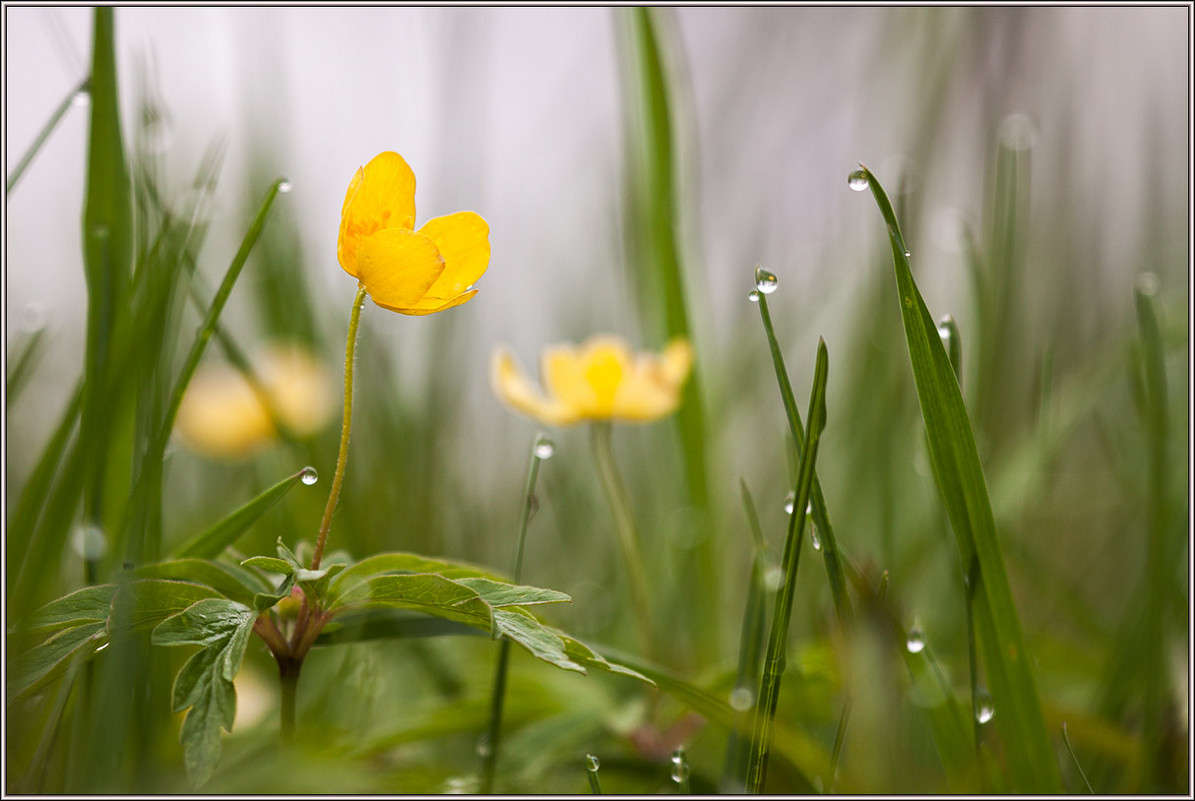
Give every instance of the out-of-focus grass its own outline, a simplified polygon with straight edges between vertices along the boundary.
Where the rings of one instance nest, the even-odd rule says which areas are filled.
[[[1066,792],[1086,788],[1063,747],[1061,725],[1096,792],[1185,792],[1187,788],[1187,461],[1188,308],[1176,293],[1177,255],[1148,246],[1171,235],[1163,229],[1141,231],[1140,269],[1164,278],[1123,279],[1110,302],[1088,289],[1083,206],[1028,214],[1035,179],[1023,141],[994,140],[988,207],[954,273],[960,307],[929,309],[955,316],[965,346],[962,391],[1027,653],[1021,654],[1039,689],[1048,745]],[[934,481],[885,246],[872,226],[848,235],[875,239],[871,261],[832,268],[867,274],[850,296],[841,335],[827,342],[835,357],[815,485],[831,515],[856,626],[844,627],[833,575],[808,558],[798,574],[767,790],[932,793],[1051,788],[1016,781],[1008,709],[997,699],[992,722],[977,726],[971,718],[964,575]],[[586,792],[585,754],[597,754],[605,792],[670,791],[668,753],[684,744],[696,793],[717,791],[729,749],[743,747],[742,674],[759,668],[737,652],[750,590],[769,586],[752,564],[782,539],[784,491],[791,488],[786,411],[748,294],[755,255],[742,253],[742,293],[707,301],[741,322],[731,359],[709,347],[700,358],[707,409],[686,406],[680,438],[667,425],[614,432],[659,602],[667,665],[636,663],[662,687],[653,720],[637,687],[613,677],[564,675],[512,652],[496,789],[514,793]],[[6,537],[9,624],[49,597],[119,575],[127,555],[169,553],[306,463],[329,479],[336,452],[336,425],[233,462],[211,461],[171,445],[161,460],[136,463],[167,418],[174,381],[228,259],[203,249],[206,216],[178,214],[153,155],[137,147],[127,153],[132,211],[120,210],[119,134],[99,127],[93,153],[95,210],[85,232],[95,314],[130,318],[95,328],[83,382],[29,473],[11,477]],[[265,703],[267,714],[234,729],[208,791],[219,792],[431,792],[476,786],[478,739],[487,727],[496,648],[483,638],[442,636],[315,649],[302,679],[299,749],[278,757],[274,666],[262,648],[251,646],[240,704]],[[416,322],[364,312],[352,454],[332,537],[356,557],[396,548],[506,567],[515,542],[523,453],[508,453],[503,480],[485,492],[460,434],[465,377],[456,367],[474,332],[468,306],[427,321],[433,353],[412,361],[398,344]],[[9,791],[185,792],[168,682],[184,655],[128,645],[8,710]],[[523,571],[529,583],[570,592],[575,604],[549,616],[579,635],[635,652],[634,614],[612,544],[611,520],[579,432],[562,431],[556,456],[542,467]],[[297,339],[335,366],[343,351],[344,311],[325,302],[308,269],[339,270],[302,252],[301,221],[279,200],[233,294],[243,316],[221,319],[203,359],[228,359],[264,339]],[[655,139],[655,180],[640,199],[659,247],[685,252],[674,213],[698,198],[675,194],[666,170],[669,149],[692,132],[659,110],[673,90],[657,57],[627,76],[654,87],[655,121],[631,132]],[[246,556],[315,536],[323,494],[298,485],[259,517],[234,546]],[[794,291],[789,264],[773,264],[780,288],[768,297],[794,377],[808,374],[821,298]],[[898,183],[893,208],[918,262],[933,199]],[[35,347],[10,352],[10,403],[44,380]],[[263,153],[258,174],[220,178],[245,187],[247,230],[278,165]],[[677,263],[659,268],[671,300],[705,292],[700,276]],[[925,122],[908,146],[928,165],[941,135],[927,87]],[[153,487],[127,537],[119,534],[120,514],[136,479]],[[693,518],[693,446],[704,452],[709,505]],[[739,505],[739,464],[749,464],[761,541]],[[82,523],[108,534],[109,553],[84,561]],[[152,338],[114,371],[122,341],[121,324]],[[638,10],[623,20],[645,43],[659,17]],[[194,170],[200,200],[219,172],[214,155]],[[91,88],[101,124],[117,88],[101,80]],[[123,306],[110,302],[118,274],[144,292]],[[643,301],[642,334],[665,331],[660,307]],[[701,347],[710,323],[691,311],[685,325]],[[707,559],[721,590],[710,592],[692,567]],[[844,702],[852,698],[836,772],[832,768]],[[13,403],[8,425],[37,412]],[[750,423],[746,452],[729,433]],[[562,340],[576,321],[559,319]]]

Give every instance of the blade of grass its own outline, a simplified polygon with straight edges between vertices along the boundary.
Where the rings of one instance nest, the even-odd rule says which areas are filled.
[[[983,475],[959,385],[934,322],[913,279],[904,241],[887,195],[870,171],[863,166],[850,177],[853,187],[870,188],[889,232],[906,341],[930,449],[932,468],[957,539],[963,564],[977,556],[980,570],[974,614],[997,712],[995,719],[1001,733],[1013,791],[1058,792],[1061,788],[1060,774],[1046,729],[1028,650],[1010,589]]]
[[[89,91],[90,85],[90,77],[86,77],[71,89],[54,111],[14,169],[7,177],[6,186],[6,196],[11,193],[13,189],[37,154],[74,103],[76,97]]]
[[[828,369],[828,355],[824,341],[819,339],[814,377],[807,416],[810,423],[807,437],[803,442],[800,470],[794,496],[794,507],[790,517],[783,562],[783,585],[778,589],[757,703],[746,791],[755,794],[763,792],[771,750],[781,679],[786,665],[787,635],[790,620],[807,506],[813,481],[814,465],[820,437],[826,422],[825,397]]]
[[[656,15],[660,9],[637,8],[625,10],[631,52],[627,61],[628,97],[635,98],[631,117],[640,123],[632,133],[635,143],[631,151],[639,156],[634,174],[641,177],[633,199],[631,225],[638,239],[631,275],[638,295],[642,326],[655,335],[694,341],[686,290],[686,271],[678,237],[680,200],[675,152],[674,93],[665,67]],[[693,639],[700,651],[711,658],[716,652],[717,627],[700,623],[713,618],[719,593],[716,551],[708,520],[710,504],[703,379],[699,364],[694,364],[676,415],[690,503],[696,508],[704,531],[693,551],[695,566],[692,579],[705,589],[693,600],[706,606],[693,616]]]
[[[829,517],[819,480],[814,472],[811,494],[813,524],[817,527],[822,545],[822,553],[828,576],[835,608],[840,625],[847,631],[851,627],[852,613],[839,548]],[[765,331],[793,443],[805,442],[805,433],[770,314],[766,293],[757,290],[757,303]],[[757,267],[757,285],[763,272]]]
[[[9,358],[6,373],[5,401],[8,408],[12,407],[25,387],[45,349],[46,343],[46,328],[38,328],[29,335],[20,345],[20,349],[15,358]]]

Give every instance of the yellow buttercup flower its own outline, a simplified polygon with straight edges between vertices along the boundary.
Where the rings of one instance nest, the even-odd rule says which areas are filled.
[[[492,359],[491,380],[496,396],[513,409],[549,425],[567,425],[586,420],[652,421],[672,413],[679,405],[682,388],[692,365],[692,349],[684,339],[672,340],[660,354],[633,353],[625,341],[612,335],[595,335],[578,347],[565,344],[551,346],[542,353],[541,372],[546,393],[533,384],[505,348],[496,350]]]
[[[428,220],[418,231],[413,230],[415,215],[415,175],[400,154],[384,151],[356,172],[346,191],[338,240],[338,259],[343,269],[361,283],[377,305],[407,315],[427,315],[463,304],[477,293],[471,286],[485,273],[490,259],[489,228],[487,222],[475,212],[460,212]]]
[[[298,435],[313,433],[327,422],[333,407],[332,379],[326,367],[316,361],[303,349],[296,346],[276,345],[268,348],[256,359],[255,372],[261,384],[256,391],[236,369],[224,363],[206,363],[198,370],[188,386],[176,418],[176,432],[187,448],[214,458],[236,458],[249,455],[273,441],[277,434],[266,401],[281,423]]]

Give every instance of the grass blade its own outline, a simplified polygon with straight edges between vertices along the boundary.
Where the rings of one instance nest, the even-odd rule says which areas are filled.
[[[91,82],[89,76],[72,88],[54,111],[14,169],[6,179],[6,196],[11,193],[16,184],[65,115],[74,102],[75,98],[81,94],[89,91]]]
[[[762,793],[765,784],[779,695],[780,683],[786,664],[787,634],[790,620],[807,506],[812,484],[817,448],[826,421],[825,398],[828,370],[828,356],[824,340],[819,340],[815,370],[807,418],[811,422],[804,443],[783,561],[784,582],[777,595],[756,709],[750,764],[748,768],[747,791],[754,794]]]
[[[996,725],[1001,733],[1008,762],[1010,785],[1014,791],[1060,792],[1061,776],[1046,729],[1028,650],[1012,596],[976,446],[959,385],[936,326],[913,279],[903,238],[886,193],[866,166],[851,175],[852,186],[865,182],[859,189],[870,187],[889,232],[907,346],[928,441],[933,469],[965,565],[975,556],[980,567],[974,616],[996,709]]]

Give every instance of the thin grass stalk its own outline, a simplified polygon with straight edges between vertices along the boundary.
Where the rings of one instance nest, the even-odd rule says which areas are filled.
[[[799,475],[794,494],[794,509],[790,517],[783,562],[783,586],[778,590],[757,702],[750,763],[747,780],[747,792],[755,794],[762,793],[766,779],[781,680],[786,664],[787,635],[791,614],[807,505],[813,481],[814,466],[818,445],[826,421],[825,396],[828,368],[828,356],[824,341],[819,339],[816,364],[807,417],[810,422],[807,437],[804,441]]]
[[[6,196],[11,193],[13,189],[35,157],[73,104],[77,96],[89,91],[91,81],[89,75],[72,88],[56,108],[8,177],[6,183]]]
[[[491,709],[482,762],[480,789],[481,794],[489,794],[493,792],[495,774],[500,745],[501,725],[504,706],[511,641],[504,636],[500,644],[491,697]],[[541,432],[533,440],[523,494],[516,554],[514,563],[513,580],[516,585],[521,583],[524,550],[527,528],[536,508],[535,490],[539,466],[543,460],[541,447],[550,443]]]

